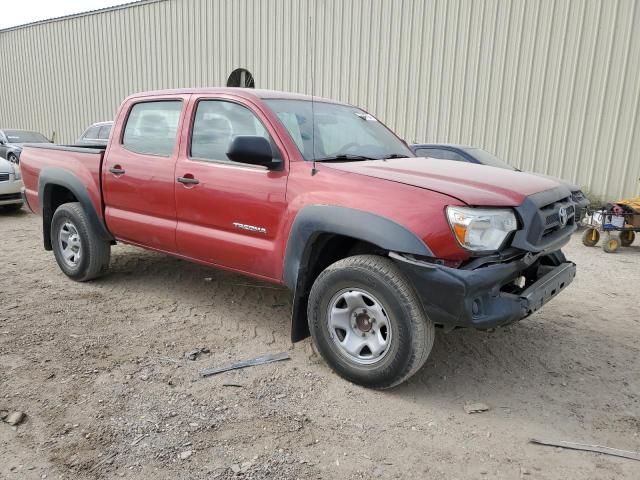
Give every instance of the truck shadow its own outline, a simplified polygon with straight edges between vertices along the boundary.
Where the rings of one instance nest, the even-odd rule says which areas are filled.
[[[559,398],[567,404],[590,397],[589,385],[592,380],[611,384],[611,388],[599,388],[601,399],[590,398],[597,404],[614,405],[616,396],[632,395],[633,384],[625,384],[626,370],[617,369],[608,362],[609,352],[616,350],[619,363],[622,356],[630,366],[638,363],[640,349],[627,346],[624,340],[602,330],[585,327],[582,318],[590,313],[581,309],[568,290],[539,312],[518,323],[489,332],[462,329],[447,333],[437,331],[433,350],[425,366],[406,383],[386,393],[399,399],[446,405],[459,402],[461,408],[465,401],[483,401],[494,407],[517,408],[518,403],[551,396]],[[159,254],[128,248],[122,251],[115,250],[110,274],[99,281],[104,288],[157,297],[160,302],[189,306],[184,315],[192,308],[222,316],[231,311],[243,323],[233,334],[240,338],[245,332],[261,329],[273,334],[281,346],[289,341],[289,319],[292,297],[287,289],[244,276],[202,266]],[[336,375],[332,381],[342,382]]]
[[[0,218],[6,217],[19,218],[24,217],[30,214],[24,207],[22,209],[16,210],[11,209],[0,206]]]

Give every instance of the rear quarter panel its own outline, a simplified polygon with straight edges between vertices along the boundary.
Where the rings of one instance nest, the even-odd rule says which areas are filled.
[[[21,156],[20,166],[25,188],[25,193],[31,209],[35,212],[41,214],[42,208],[38,195],[40,175],[42,169],[50,167],[66,170],[75,176],[86,188],[97,213],[102,219],[102,201],[100,185],[100,170],[104,153],[90,153],[60,149],[42,148],[25,146]]]

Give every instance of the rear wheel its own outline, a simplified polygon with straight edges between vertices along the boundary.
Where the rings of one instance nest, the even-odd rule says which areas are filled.
[[[592,247],[596,245],[600,239],[600,235],[598,230],[594,228],[589,228],[582,234],[582,241],[585,246]]]
[[[99,238],[90,226],[88,219],[80,203],[74,202],[61,205],[54,213],[51,226],[51,238],[54,255],[59,266],[66,275],[76,281],[86,281],[103,275],[108,269],[110,257],[110,243]]]
[[[412,287],[390,259],[373,255],[358,255],[338,261],[323,271],[315,281],[310,294],[308,309],[309,328],[315,345],[324,359],[340,376],[360,385],[381,389],[390,388],[401,383],[415,373],[425,362],[432,348],[434,339],[434,325],[427,317]]]
[[[620,233],[620,241],[622,246],[626,247],[632,245],[634,241],[636,236],[634,231],[624,231]]]
[[[607,232],[603,241],[602,247],[605,252],[609,253],[613,253],[617,252],[620,246],[620,238]]]

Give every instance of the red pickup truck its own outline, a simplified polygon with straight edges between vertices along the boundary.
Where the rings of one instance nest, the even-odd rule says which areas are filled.
[[[428,162],[416,157],[403,141],[372,116],[359,108],[329,100],[273,91],[219,88],[160,91],[132,95],[121,104],[107,147],[29,145],[21,152],[25,202],[43,218],[44,249],[52,250],[62,271],[73,280],[87,281],[107,272],[111,248],[119,241],[285,285],[293,291],[292,341],[311,336],[321,355],[336,372],[351,381],[375,388],[389,388],[405,380],[423,366],[433,345],[435,328],[473,327],[486,330],[525,318],[569,285],[575,275],[575,267],[560,251],[576,228],[570,190],[550,179],[502,169],[451,161]]]

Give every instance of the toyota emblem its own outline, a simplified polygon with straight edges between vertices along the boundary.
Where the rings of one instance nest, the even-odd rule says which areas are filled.
[[[567,224],[568,218],[567,210],[565,207],[561,207],[558,211],[559,220],[561,225],[564,226]]]

